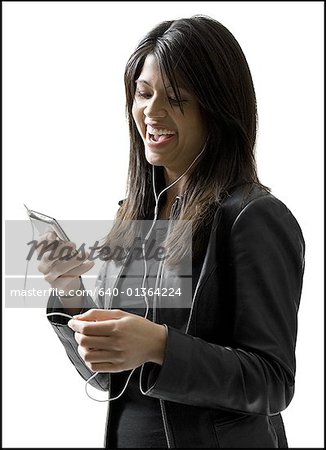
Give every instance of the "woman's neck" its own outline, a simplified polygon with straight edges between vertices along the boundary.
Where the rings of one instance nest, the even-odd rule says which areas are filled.
[[[166,201],[160,205],[159,210],[158,219],[168,219],[170,216],[171,209],[174,202],[177,196],[181,196],[183,194],[186,182],[186,176],[180,179],[177,183],[173,185],[168,189],[167,189],[165,193]],[[173,174],[165,169],[164,173],[165,183],[165,187],[169,186],[181,175],[177,174]]]
[[[177,195],[182,195],[185,185],[186,181],[186,177],[182,177],[179,181],[166,191],[167,201],[168,202],[174,200]],[[165,185],[166,187],[172,184],[180,175],[176,174],[173,174],[169,173],[165,170],[164,176],[165,180]]]

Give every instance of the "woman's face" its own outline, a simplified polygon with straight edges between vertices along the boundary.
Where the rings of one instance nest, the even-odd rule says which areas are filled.
[[[166,79],[167,96],[156,58],[152,55],[148,55],[144,63],[141,74],[136,82],[136,91],[132,111],[138,130],[144,142],[146,159],[150,164],[165,167],[168,177],[174,179],[185,171],[202,149],[206,140],[206,131],[201,117],[199,105],[194,96],[179,86],[184,112],[182,113],[176,101],[172,87],[168,87],[170,83]]]

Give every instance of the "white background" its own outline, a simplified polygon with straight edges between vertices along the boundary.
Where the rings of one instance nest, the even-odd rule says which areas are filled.
[[[199,13],[209,15],[224,24],[237,38],[247,58],[255,84],[260,122],[257,157],[260,178],[292,211],[301,225],[307,245],[305,278],[299,317],[296,388],[294,399],[283,414],[290,447],[323,447],[323,103],[323,2],[3,2],[3,210],[5,219],[26,219],[23,204],[61,219],[113,219],[119,199],[124,197],[128,155],[128,135],[124,112],[123,72],[126,61],[142,36],[160,21],[190,16]],[[86,396],[83,381],[69,361],[62,346],[45,317],[43,309],[7,309],[3,310],[3,427],[3,447],[103,447],[106,404],[96,403]]]

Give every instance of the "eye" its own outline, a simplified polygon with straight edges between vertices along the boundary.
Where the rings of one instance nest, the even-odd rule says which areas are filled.
[[[147,92],[137,88],[136,87],[135,96],[141,99],[149,99],[152,97],[152,93]],[[179,106],[179,105],[187,102],[189,100],[184,99],[180,99],[180,104],[176,97],[170,96],[168,96],[167,98],[171,106]]]
[[[174,108],[179,108],[183,113],[183,106],[189,101],[181,98],[179,102],[177,99],[177,98],[169,96],[168,99],[169,102],[171,107]]]
[[[136,89],[136,96],[142,98],[147,99],[151,97],[151,94],[145,91],[142,91],[138,89]]]

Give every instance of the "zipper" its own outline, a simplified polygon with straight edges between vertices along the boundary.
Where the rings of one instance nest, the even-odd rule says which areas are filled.
[[[108,429],[109,431],[110,413],[110,400],[111,382],[111,373],[109,373],[108,376],[108,404],[105,425],[104,447],[105,448],[107,448],[107,443],[109,435]]]
[[[158,294],[155,294],[156,289],[161,289],[157,287],[159,286],[157,285],[161,284],[161,280],[160,275],[162,271],[163,263],[165,261],[161,260],[158,269],[157,278],[156,278],[154,291],[153,308],[153,322],[156,323],[156,319],[157,313],[156,315],[157,305],[157,298]]]
[[[196,298],[198,295],[199,286],[200,286],[202,278],[202,271],[206,261],[207,253],[206,256],[203,261],[201,270],[196,286],[193,297],[187,325],[185,331],[186,335],[188,333],[192,317],[193,313],[194,306],[196,299]],[[208,253],[208,248],[207,251]]]
[[[163,400],[160,400],[161,414],[162,414],[164,429],[166,437],[167,444],[168,448],[172,448],[168,433],[168,427],[166,413],[164,402]]]
[[[177,195],[173,204],[172,205],[169,217],[169,221],[171,219],[173,219],[174,214],[179,202],[181,199],[181,197]]]
[[[162,279],[161,275],[163,272],[165,259],[164,259],[160,261],[160,262],[156,279],[154,293],[158,287],[159,285],[159,292],[161,291]],[[170,220],[173,219],[174,214],[179,202],[180,198],[181,197],[177,196],[171,207],[171,208],[169,216],[169,222],[167,230],[167,236],[169,235],[171,228],[171,224]],[[157,294],[154,294],[153,305],[153,321],[155,324],[156,320],[156,316]]]
[[[108,373],[108,404],[105,424],[105,428],[104,447],[106,448],[109,433],[108,432],[109,428],[110,416],[110,406],[111,382],[111,373]],[[125,263],[121,265],[121,267],[118,273],[114,284],[112,288],[112,293],[114,288],[116,288],[122,272],[125,267],[125,264],[130,254],[130,252],[126,258]],[[107,309],[111,309],[112,307],[113,300],[113,296],[111,293],[109,300],[108,306]],[[106,283],[107,277],[106,275],[105,279],[105,283]],[[104,304],[106,304],[106,297],[105,300]]]
[[[165,434],[166,439],[168,448],[172,448],[171,442],[169,436],[169,430],[167,420],[166,411],[164,402],[161,398],[160,401],[160,405],[163,423]],[[179,202],[180,198],[181,197],[177,196],[171,208],[169,217],[169,221],[174,218],[173,217]],[[156,283],[157,285],[158,278],[160,275],[160,286],[162,282],[162,281],[163,265],[164,261],[161,261],[160,267],[162,272],[158,272]],[[167,233],[167,235],[168,235],[171,229],[171,222],[169,222]],[[156,317],[156,302],[155,305],[155,309],[153,309],[153,319],[155,313],[155,319]]]

